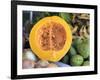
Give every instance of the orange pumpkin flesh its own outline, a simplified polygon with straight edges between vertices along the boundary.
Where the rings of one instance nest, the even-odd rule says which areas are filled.
[[[62,49],[65,43],[66,39],[66,33],[63,27],[62,26],[62,25],[52,22],[51,24],[53,25],[51,27],[47,27],[43,26],[40,30],[38,34],[40,34],[38,40],[38,41],[42,49],[46,51],[47,50],[53,50],[57,51]]]
[[[63,19],[57,16],[52,16],[50,17],[46,17],[37,22],[33,27],[30,33],[29,40],[30,46],[32,50],[40,59],[45,60],[51,61],[55,62],[60,60],[68,51],[71,45],[72,41],[72,36],[71,32],[70,27]]]

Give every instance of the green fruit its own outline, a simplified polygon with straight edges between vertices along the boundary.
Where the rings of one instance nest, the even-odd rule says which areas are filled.
[[[80,55],[83,56],[84,59],[87,59],[89,56],[90,50],[89,45],[89,41],[88,40],[84,40],[79,44],[77,46],[77,50]]]
[[[89,66],[90,64],[90,62],[88,61],[84,61],[83,66]]]
[[[68,64],[69,60],[69,55],[67,55],[69,54],[65,55],[61,61],[62,62]]]
[[[85,38],[87,39],[83,39],[83,42],[89,44],[90,40],[89,38]]]
[[[81,38],[78,37],[74,39],[72,45],[72,46],[76,48],[78,44],[80,44],[82,42]]]
[[[69,51],[69,55],[70,57],[77,54],[77,53],[74,47],[72,45]]]
[[[75,55],[73,56],[72,56],[70,60],[70,64],[73,66],[80,66],[83,62],[83,57],[80,55]]]

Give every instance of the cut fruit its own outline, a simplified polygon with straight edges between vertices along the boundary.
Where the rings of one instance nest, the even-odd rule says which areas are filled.
[[[37,34],[40,34],[38,38],[38,42],[40,43],[40,47],[44,50],[46,51],[47,50],[53,50],[58,51],[62,49],[65,43],[66,39],[66,34],[65,30],[62,25],[55,22],[51,22],[52,25],[50,27],[46,27],[44,26],[41,28],[40,28],[38,32],[40,32]],[[48,25],[50,25],[49,23]]]
[[[60,60],[68,51],[71,45],[72,41],[72,34],[70,28],[70,26],[61,18],[57,16],[52,16],[50,17],[46,17],[37,22],[33,27],[30,33],[29,40],[30,46],[32,50],[40,59],[45,60],[51,61],[55,62]]]

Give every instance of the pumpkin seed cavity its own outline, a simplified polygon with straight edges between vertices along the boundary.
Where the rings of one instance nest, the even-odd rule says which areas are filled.
[[[39,29],[39,33],[40,31],[39,35],[40,33],[39,40],[38,38],[40,44],[39,44],[42,49],[45,50],[52,50],[57,51],[62,49],[65,43],[66,39],[66,32],[64,28],[61,24],[55,22],[51,22],[51,23],[46,24],[48,25],[43,25],[43,27]]]

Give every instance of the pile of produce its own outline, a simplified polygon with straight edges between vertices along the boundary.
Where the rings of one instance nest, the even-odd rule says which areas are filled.
[[[88,66],[89,64],[89,58],[90,54],[89,47],[89,39],[87,39],[75,38],[73,41],[73,43],[68,53],[68,55],[67,53],[61,61],[62,62],[66,64],[68,64],[72,66]]]
[[[89,59],[90,53],[89,49],[90,50],[89,46],[90,48],[89,44],[90,40],[89,42],[89,33],[90,35],[89,28],[90,28],[89,21],[89,14],[86,14],[82,13],[80,14],[73,14],[73,18],[70,24],[72,27],[71,26],[72,30],[73,38],[72,45],[68,53],[67,55],[66,53],[66,55],[61,61],[64,63],[68,64],[72,66],[88,66],[90,63]]]
[[[90,43],[89,39],[90,31],[89,32],[90,28],[89,21],[90,17],[89,14],[83,13],[61,13],[45,12],[31,12],[33,16],[31,16],[33,18],[31,19],[25,16],[30,16],[30,15],[30,11],[29,14],[24,12],[23,21],[23,27],[24,25],[23,30],[23,58],[22,63],[23,63],[22,65],[23,69],[32,68],[42,68],[57,67],[61,67],[78,66],[89,66],[90,64],[89,55],[90,57],[89,41]],[[69,51],[65,54],[67,55],[62,56],[62,58],[60,60],[56,61],[57,62],[50,60],[52,61],[44,60],[40,59],[32,50],[29,43],[29,38],[30,32],[32,28],[37,22],[43,18],[47,17],[49,16],[57,16],[61,18],[65,21],[67,22],[70,27],[72,34],[72,41]],[[63,53],[64,52],[60,53],[63,54]]]

